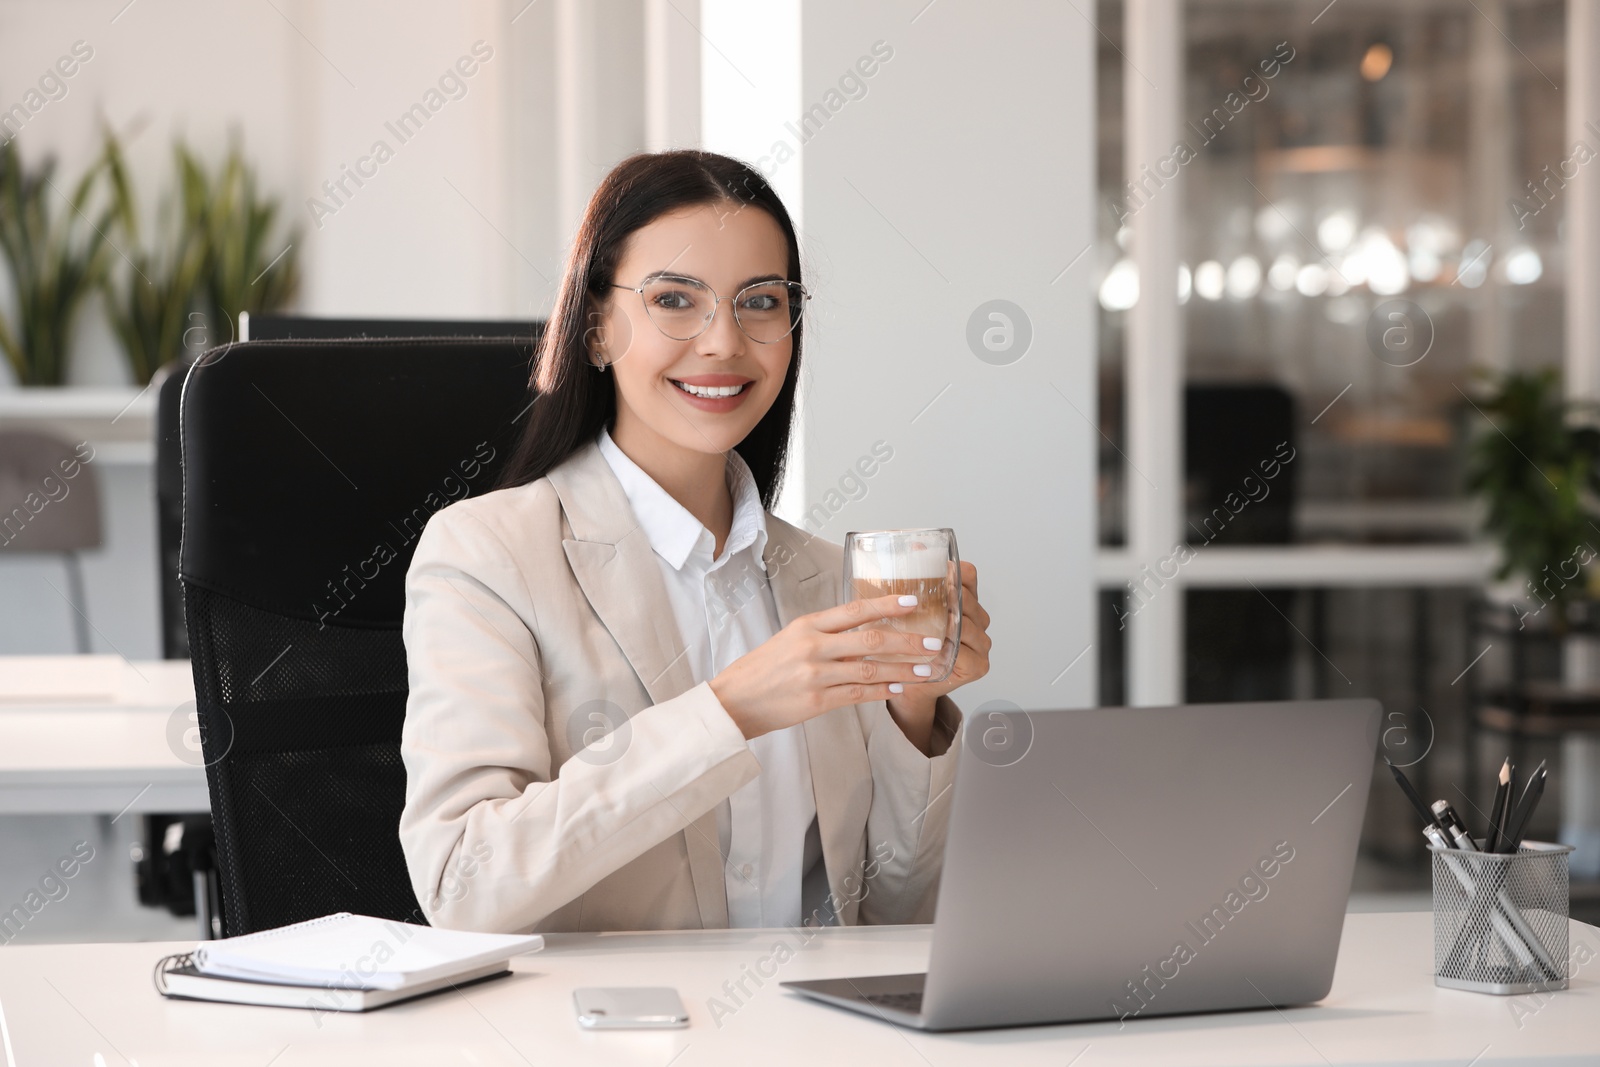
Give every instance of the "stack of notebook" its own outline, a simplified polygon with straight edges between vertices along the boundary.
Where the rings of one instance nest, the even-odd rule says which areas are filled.
[[[509,973],[509,958],[544,947],[540,935],[498,935],[436,929],[342,912],[310,921],[233,938],[204,942],[188,953],[165,957],[156,964],[155,987],[167,997],[336,1011],[361,1011]]]

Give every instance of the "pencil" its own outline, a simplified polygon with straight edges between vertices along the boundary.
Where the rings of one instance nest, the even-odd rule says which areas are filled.
[[[1437,820],[1421,799],[1419,795],[1402,771],[1391,762],[1384,759],[1399,786],[1407,798],[1411,802],[1426,826],[1436,827],[1448,839],[1445,829]]]
[[[1502,846],[1502,852],[1515,853],[1519,847],[1525,833],[1533,811],[1544,791],[1547,771],[1543,760],[1539,767],[1530,775],[1514,813],[1510,819]]]
[[[1509,814],[1508,806],[1511,793],[1512,766],[1509,757],[1504,761],[1498,777],[1498,783],[1489,815],[1490,820],[1486,838],[1485,852],[1498,852],[1502,832]]]

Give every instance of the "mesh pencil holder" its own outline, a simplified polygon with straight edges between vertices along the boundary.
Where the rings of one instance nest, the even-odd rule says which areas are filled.
[[[1515,994],[1564,989],[1568,986],[1569,855],[1574,846],[1526,841],[1515,855],[1428,847],[1432,855],[1435,984],[1442,987],[1498,994]]]

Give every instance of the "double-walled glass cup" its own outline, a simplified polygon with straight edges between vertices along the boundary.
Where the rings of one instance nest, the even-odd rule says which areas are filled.
[[[960,642],[962,589],[958,551],[954,531],[948,528],[848,532],[844,544],[844,602],[911,593],[919,598],[914,611],[863,624],[854,630],[877,628],[941,639],[942,649],[920,655],[897,653],[864,656],[872,661],[927,663],[934,669],[926,681],[941,681],[949,675],[957,658]]]

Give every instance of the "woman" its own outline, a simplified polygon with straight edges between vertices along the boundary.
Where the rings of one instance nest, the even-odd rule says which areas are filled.
[[[867,654],[933,655],[913,636],[852,627],[912,610],[893,596],[841,604],[843,549],[771,516],[784,468],[800,362],[803,291],[795,230],[777,195],[754,169],[722,155],[685,151],[634,156],[618,165],[596,190],[579,229],[538,354],[525,433],[495,491],[445,507],[426,526],[408,571],[404,631],[410,687],[401,751],[409,779],[400,832],[415,893],[436,926],[507,932],[911,922],[931,919],[961,714],[947,692],[988,672],[988,613],[977,603],[976,568],[963,562],[963,634],[954,670],[941,683],[920,682],[927,664],[865,660]]]

